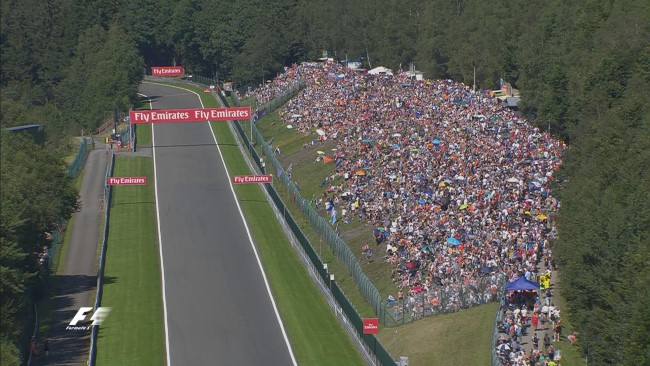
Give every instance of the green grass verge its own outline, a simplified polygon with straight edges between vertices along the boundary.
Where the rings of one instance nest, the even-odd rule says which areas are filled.
[[[156,231],[155,206],[152,159],[147,157],[116,157],[114,174],[118,176],[148,176],[149,184],[145,186],[132,186],[114,187],[113,193],[107,249],[102,306],[112,308],[110,313],[101,327],[98,340],[97,365],[165,365],[165,353],[160,269]]]
[[[236,193],[259,253],[284,325],[286,329],[298,363],[302,365],[364,365],[363,360],[340,325],[326,303],[292,248],[274,214],[267,202],[260,187],[253,185],[236,187]],[[251,174],[227,125],[222,122],[214,122],[213,127],[224,159],[231,175]],[[205,107],[218,107],[217,102],[209,95],[204,95],[201,89],[186,87],[200,94]]]
[[[427,318],[401,327],[384,329],[378,337],[391,354],[407,355],[411,365],[450,365],[481,366],[490,365],[491,339],[495,315],[499,304],[494,303],[468,309],[457,313],[447,314]]]
[[[140,124],[135,126],[136,130],[137,142],[137,147],[152,147],[152,139],[151,134],[152,126],[149,124]],[[140,96],[135,106],[134,110],[150,109],[151,105],[148,98]]]
[[[145,124],[136,125],[137,148],[152,147],[152,140],[151,125]]]

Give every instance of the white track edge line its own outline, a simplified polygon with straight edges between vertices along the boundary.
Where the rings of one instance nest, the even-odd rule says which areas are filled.
[[[262,264],[257,250],[255,246],[246,220],[244,216],[235,192],[234,187],[230,179],[230,173],[229,173],[226,165],[215,134],[211,124],[211,122],[207,122],[212,134],[228,179],[228,182],[240,215],[244,224],[250,244],[253,250],[259,267],[262,274],[266,289],[269,296],[277,319],[294,366],[298,366],[295,356],[290,343],[283,323],[281,318]],[[197,96],[202,107],[205,108],[199,94],[191,90],[176,86],[155,83],[151,83],[189,91]],[[156,193],[157,191],[157,179],[156,181]],[[154,159],[154,170],[155,168],[155,157]],[[153,131],[153,122],[152,124],[152,133]],[[162,244],[161,246],[161,254],[162,252]],[[169,348],[168,350],[168,358],[169,356]]]
[[[154,123],[151,124],[152,142],[152,150],[154,174],[154,190],[156,202],[156,208],[158,241],[161,272],[161,279],[162,295],[165,335],[165,342],[167,366],[171,366],[170,350],[169,343],[168,316],[166,297],[165,277],[164,264],[164,259],[162,249],[162,238],[160,226],[160,211],[158,195],[158,185],[155,148],[155,142]],[[152,100],[149,98],[150,109],[153,109]],[[140,94],[146,97],[146,95]]]

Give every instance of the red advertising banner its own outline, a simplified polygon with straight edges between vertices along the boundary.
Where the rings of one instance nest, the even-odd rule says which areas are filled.
[[[175,122],[192,122],[215,121],[240,120],[249,120],[251,117],[251,107],[233,107],[231,108],[214,108],[192,109],[145,110],[130,111],[129,116],[131,124],[162,123]]]
[[[111,186],[122,185],[146,185],[147,183],[147,178],[146,176],[144,177],[108,177],[107,184]]]
[[[272,175],[244,175],[240,176],[233,176],[232,179],[232,183],[235,184],[246,184],[267,183],[271,183],[272,181]]]
[[[364,318],[363,321],[363,334],[378,334],[379,332],[379,323],[378,318]]]
[[[177,76],[182,76],[184,72],[183,71],[183,67],[181,66],[166,66],[162,67],[152,67],[152,76],[164,77]]]

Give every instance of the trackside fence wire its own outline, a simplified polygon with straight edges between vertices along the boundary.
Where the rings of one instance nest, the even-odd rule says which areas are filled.
[[[114,153],[112,150],[111,153],[105,177],[104,202],[105,211],[104,212],[104,227],[102,239],[102,243],[99,258],[99,265],[97,279],[97,292],[94,307],[94,312],[101,306],[101,302],[103,293],[104,274],[109,227],[110,210],[112,193],[112,186],[108,186],[108,178],[112,176],[114,167],[115,157]],[[99,325],[92,325],[91,340],[88,365],[91,366],[95,366],[97,350],[97,340],[99,329]]]

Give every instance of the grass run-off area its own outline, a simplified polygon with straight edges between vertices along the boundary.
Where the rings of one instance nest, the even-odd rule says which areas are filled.
[[[399,327],[381,329],[379,339],[391,354],[408,355],[410,365],[444,366],[449,365],[480,366],[490,365],[491,339],[495,315],[498,304],[492,303],[455,313],[436,316],[425,319]]]
[[[165,353],[161,286],[161,276],[157,241],[152,159],[148,157],[116,157],[114,172],[114,176],[147,176],[149,184],[142,186],[115,186],[113,190],[109,225],[102,307],[110,307],[111,311],[101,326],[97,346],[97,365],[164,365]]]
[[[150,124],[135,124],[136,138],[136,148],[151,147],[152,143],[151,131],[152,127]],[[135,110],[146,109],[150,109],[151,107],[150,99],[147,96],[139,95],[138,101],[135,106]]]

